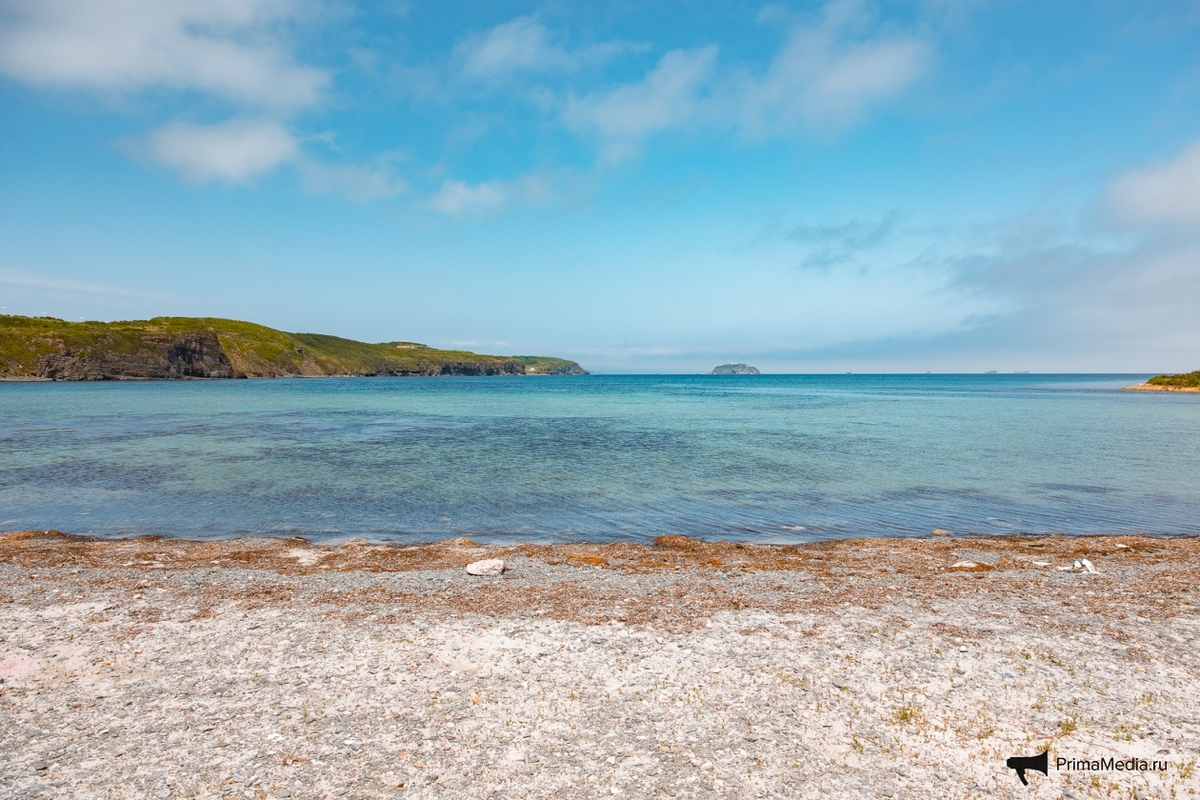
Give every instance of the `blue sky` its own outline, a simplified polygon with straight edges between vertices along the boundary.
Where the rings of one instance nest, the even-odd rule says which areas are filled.
[[[166,314],[225,316],[373,341],[407,339],[486,352],[561,354],[603,372],[699,372],[733,359],[778,372],[907,371],[1172,371],[1200,368],[1200,9],[1193,3],[1019,2],[635,3],[442,3],[329,0],[0,0],[0,304],[12,313],[113,320]]]

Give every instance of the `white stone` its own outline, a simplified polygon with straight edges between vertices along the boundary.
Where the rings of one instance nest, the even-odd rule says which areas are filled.
[[[500,576],[505,570],[505,563],[500,559],[487,559],[469,564],[466,568],[467,573],[471,575],[484,576]]]

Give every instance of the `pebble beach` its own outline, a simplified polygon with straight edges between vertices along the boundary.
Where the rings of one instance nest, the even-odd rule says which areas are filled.
[[[111,542],[29,530],[0,535],[0,798],[416,798],[599,797],[746,798],[1186,798],[1200,793],[1200,585],[1195,575],[1200,539],[1139,536],[861,539],[783,546],[710,543],[664,536],[653,544],[487,547],[462,539],[406,548],[352,541],[332,547],[282,537],[198,542],[149,537]],[[1024,787],[1005,759],[1048,751],[1048,775],[1031,772]],[[469,575],[467,564],[499,558],[506,568],[498,577]],[[1057,759],[1094,762],[1112,769],[1056,768]],[[1140,758],[1154,769],[1115,769]]]

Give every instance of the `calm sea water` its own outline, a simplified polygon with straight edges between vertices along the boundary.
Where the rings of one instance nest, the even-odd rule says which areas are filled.
[[[1079,375],[847,376],[613,376],[517,378],[339,379],[80,384],[0,383],[0,529],[51,529],[105,536],[155,533],[204,539],[253,534],[298,535],[318,540],[361,535],[373,540],[419,541],[466,534],[480,540],[647,540],[662,533],[775,542],[839,537],[926,534],[935,527],[974,533],[1103,532],[1200,533],[1200,395],[1120,392],[1146,376]]]

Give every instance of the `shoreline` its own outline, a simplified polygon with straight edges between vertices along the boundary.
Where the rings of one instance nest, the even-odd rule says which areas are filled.
[[[1122,388],[1126,391],[1147,391],[1168,392],[1191,393],[1200,393],[1200,387],[1185,387],[1163,386],[1152,384],[1140,384]]]
[[[857,539],[794,545],[729,544],[666,536],[654,544],[480,546],[463,539],[407,547],[262,538],[205,542],[164,539],[94,540],[42,532],[0,533],[0,785],[46,797],[490,798],[497,797],[1030,797],[1183,796],[1200,791],[1195,765],[1200,755],[1200,589],[1194,575],[1200,538],[1131,536]],[[1026,789],[1003,762],[1046,749],[1065,758],[1135,757],[1169,762],[1166,772],[1034,772]],[[500,556],[510,569],[498,578],[466,575],[467,563]]]

